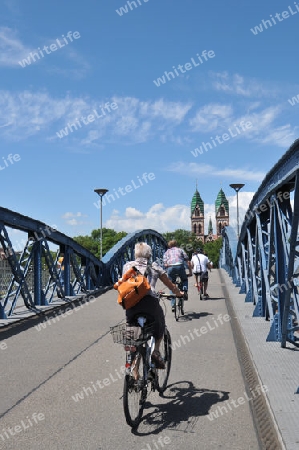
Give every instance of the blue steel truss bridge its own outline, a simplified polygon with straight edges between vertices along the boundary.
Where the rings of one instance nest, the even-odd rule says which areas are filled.
[[[249,421],[256,417],[252,433],[257,429],[266,447],[259,447],[257,442],[245,448],[259,448],[293,450],[298,447],[299,379],[298,363],[299,331],[299,246],[298,231],[299,209],[299,141],[298,139],[268,173],[252,199],[242,224],[239,237],[229,225],[223,229],[219,271],[212,270],[211,290],[216,298],[198,302],[197,290],[189,285],[188,309],[193,308],[181,323],[169,323],[175,347],[172,375],[175,382],[168,387],[170,396],[159,403],[159,409],[164,407],[160,431],[166,432],[167,426],[178,439],[173,448],[181,448],[182,430],[189,448],[197,448],[193,435],[178,427],[182,424],[197,427],[209,443],[203,448],[210,448],[210,422],[206,420],[211,407],[218,421],[211,434],[221,446],[233,431],[238,430],[240,446],[228,447],[241,449],[247,436]],[[81,448],[86,448],[86,436],[97,429],[99,443],[103,437],[102,429],[123,448],[125,430],[118,437],[110,423],[121,423],[119,406],[111,405],[111,398],[119,399],[119,355],[108,342],[109,324],[119,320],[123,311],[115,310],[113,292],[108,292],[121,275],[123,265],[134,258],[134,245],[141,240],[152,247],[153,261],[161,261],[168,244],[160,233],[151,229],[140,230],[128,235],[120,241],[100,260],[71,238],[39,221],[0,207],[0,329],[3,340],[0,346],[6,390],[2,390],[3,411],[0,440],[10,439],[8,431],[13,419],[17,425],[28,413],[28,406],[39,404],[50,418],[47,423],[50,440],[58,436],[59,448],[68,448],[82,438]],[[92,297],[100,297],[88,310],[71,316],[70,305],[83,301],[89,302]],[[10,239],[12,229],[21,231],[25,237],[20,251]],[[243,381],[236,383],[236,372],[241,368],[247,391],[239,396]],[[94,382],[98,376],[106,380],[107,388],[97,391]],[[235,415],[228,397],[244,402]],[[136,450],[142,447],[131,433],[125,437]],[[191,329],[192,322],[203,330],[198,342]],[[268,390],[266,399],[256,391],[262,381]],[[155,412],[147,416],[153,427],[160,416]],[[113,388],[107,376],[109,363],[112,373]],[[172,425],[176,415],[176,406],[180,406],[177,412],[177,429]],[[216,318],[228,317],[231,322],[218,322]],[[227,425],[227,433],[223,432],[220,422]],[[25,448],[20,434],[20,446],[11,448]],[[29,446],[34,442],[39,449],[39,442],[31,438]],[[63,425],[66,415],[70,426]],[[89,407],[94,398],[97,407]],[[185,417],[182,421],[182,403]],[[95,398],[101,395],[101,403]],[[244,408],[245,399],[250,399]],[[78,414],[79,406],[83,412]]]
[[[244,219],[238,240],[232,227],[228,226],[223,229],[223,242],[219,266],[227,270],[236,286],[240,287],[240,293],[246,293],[246,302],[251,302],[254,306],[253,316],[263,317],[269,324],[268,341],[280,341],[283,348],[288,342],[298,347],[299,299],[298,295],[299,273],[299,252],[298,231],[299,209],[299,140],[296,140],[290,148],[268,173],[253,198]],[[5,320],[15,317],[19,310],[24,308],[38,314],[44,306],[54,305],[57,299],[70,300],[82,295],[91,294],[103,289],[109,289],[120,275],[124,263],[134,257],[134,246],[137,241],[144,241],[151,245],[153,252],[153,260],[161,260],[167,244],[162,235],[152,229],[140,230],[128,235],[109,251],[101,261],[71,238],[41,222],[4,208],[0,208],[0,237],[2,264],[0,275],[0,319]],[[18,252],[14,249],[9,236],[9,227],[26,233],[27,238],[23,250]],[[63,254],[63,265],[59,263]],[[54,247],[56,251],[49,250]]]

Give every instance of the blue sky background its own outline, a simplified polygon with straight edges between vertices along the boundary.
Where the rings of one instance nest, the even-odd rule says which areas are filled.
[[[103,224],[108,227],[129,232],[142,228],[152,228],[162,232],[181,228],[190,229],[190,204],[198,179],[198,189],[205,204],[206,227],[210,213],[214,222],[214,203],[220,187],[224,190],[230,203],[231,225],[236,223],[236,198],[229,184],[239,182],[246,183],[239,197],[240,218],[266,174],[298,136],[299,103],[292,105],[287,100],[299,94],[298,69],[298,44],[299,14],[293,1],[249,1],[139,0],[131,10],[125,0],[85,0],[39,2],[35,0],[2,0],[0,7],[0,65],[1,71],[0,108],[0,129],[1,149],[0,160],[1,206],[40,220],[70,236],[86,234],[99,227],[100,211],[95,205],[99,198],[92,190],[104,187],[111,193],[130,184],[133,190],[103,206]],[[91,114],[94,109],[98,112],[106,102],[117,103],[117,109],[60,139],[56,133],[78,118]],[[185,65],[205,50],[214,51],[215,57],[158,87],[153,82],[180,64]],[[251,128],[196,157],[191,153],[195,148],[239,124],[242,120],[251,122]],[[39,47],[49,46],[70,32],[78,32],[80,37],[24,67],[18,63]],[[250,29],[279,12],[288,11],[290,6],[295,13],[255,35]],[[139,179],[145,172],[154,174],[154,179],[136,189]],[[20,154],[20,160],[11,164],[7,158],[9,154]],[[126,5],[128,12],[121,15],[115,11]]]

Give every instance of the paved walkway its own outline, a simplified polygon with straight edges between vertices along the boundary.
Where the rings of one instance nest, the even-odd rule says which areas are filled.
[[[42,322],[29,319],[20,326],[0,330],[1,343],[7,346],[0,350],[1,369],[0,448],[11,450],[59,449],[118,450],[129,448],[133,450],[181,449],[220,450],[298,449],[298,437],[297,424],[299,395],[294,394],[296,383],[289,370],[295,367],[296,352],[281,348],[277,343],[262,343],[257,331],[265,328],[259,319],[251,319],[250,304],[246,304],[224,271],[212,270],[209,292],[211,299],[201,302],[190,279],[189,299],[185,307],[185,315],[177,324],[171,312],[169,302],[165,303],[167,323],[173,339],[173,362],[169,384],[164,397],[151,392],[144,413],[144,419],[134,435],[126,424],[122,409],[122,368],[124,361],[124,353],[120,345],[113,345],[108,328],[123,320],[123,312],[116,302],[116,291],[110,290],[95,301],[81,304],[64,312],[60,307]],[[243,340],[238,334],[238,322],[240,324],[258,373],[257,381],[244,358],[248,349],[240,348]],[[275,428],[271,426],[263,405],[265,401],[269,402],[282,439],[280,444],[275,441]],[[252,413],[260,415],[258,422],[267,430],[266,436],[259,437],[260,430]],[[231,309],[233,303],[236,315]],[[226,286],[229,292],[224,295]]]
[[[269,406],[284,443],[286,450],[299,450],[299,348],[287,343],[287,348],[282,349],[279,342],[266,342],[267,336],[269,332],[269,323],[262,318],[256,317],[252,317],[254,306],[250,303],[245,303],[245,295],[239,293],[239,289],[232,284],[231,279],[225,270],[219,270],[230,297],[226,300],[230,301],[233,307],[244,337],[259,378],[262,384],[266,385],[268,389],[266,396]]]

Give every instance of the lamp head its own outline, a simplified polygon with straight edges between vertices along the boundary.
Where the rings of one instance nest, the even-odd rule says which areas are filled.
[[[103,196],[108,192],[108,189],[101,188],[103,189],[94,189],[94,193],[95,191],[98,195]]]
[[[246,184],[242,184],[238,183],[236,184],[230,184],[230,187],[234,189],[236,192],[240,192],[238,191]]]

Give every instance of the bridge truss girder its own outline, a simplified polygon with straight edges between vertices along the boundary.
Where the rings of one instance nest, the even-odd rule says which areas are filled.
[[[41,312],[39,307],[51,304],[57,296],[68,301],[67,297],[79,295],[92,291],[104,286],[103,282],[105,270],[104,264],[88,251],[72,239],[43,223],[4,208],[0,208],[0,243],[2,247],[2,251],[10,269],[10,280],[4,287],[2,281],[0,303],[0,319],[6,319],[14,315],[18,307],[24,307],[35,312]],[[9,237],[8,227],[27,233],[27,240],[21,253],[16,252]],[[55,244],[58,248],[55,259],[53,257],[49,247],[49,243]],[[58,267],[58,256],[64,254],[63,271]],[[45,272],[48,277],[47,281],[42,282]],[[44,268],[42,263],[43,259],[45,263]]]
[[[299,247],[298,234],[299,212],[299,141],[298,139],[267,175],[261,186],[253,198],[246,215],[242,227],[240,237],[236,245],[236,237],[231,227],[226,227],[223,231],[223,246],[220,260],[221,266],[227,269],[236,285],[241,286],[240,293],[246,293],[245,301],[252,302],[254,306],[253,316],[264,317],[270,324],[267,341],[281,341],[281,346],[285,347],[287,341],[298,347],[299,315]]]
[[[167,243],[163,236],[154,230],[148,229],[143,230],[137,230],[136,232],[129,234],[120,241],[102,258],[106,266],[106,282],[113,284],[122,276],[122,269],[125,263],[131,260],[134,260],[134,247],[137,242],[145,242],[152,247],[152,261],[156,261],[161,264],[162,263],[163,255],[167,248]]]

